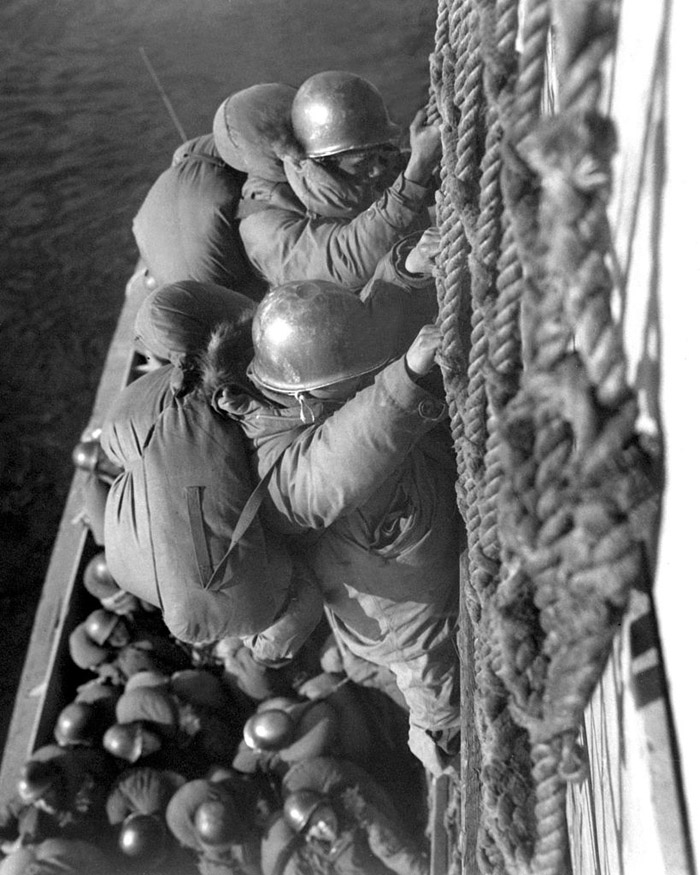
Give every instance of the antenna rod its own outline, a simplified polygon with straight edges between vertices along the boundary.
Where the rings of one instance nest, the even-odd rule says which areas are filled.
[[[149,73],[159,92],[169,114],[184,144],[188,139],[182,126],[167,95],[160,82],[155,70],[149,60],[144,47],[140,46],[139,51],[145,65]]]

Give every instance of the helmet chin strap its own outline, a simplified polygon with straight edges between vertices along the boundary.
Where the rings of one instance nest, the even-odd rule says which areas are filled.
[[[308,393],[304,392],[296,392],[293,396],[300,406],[301,421],[305,424],[312,424],[316,419],[315,415],[313,410],[307,401]]]

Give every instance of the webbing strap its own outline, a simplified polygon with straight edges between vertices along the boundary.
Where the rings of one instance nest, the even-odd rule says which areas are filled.
[[[280,454],[265,474],[249,497],[240,515],[231,537],[229,545],[223,557],[216,566],[206,582],[203,581],[203,586],[206,591],[212,587],[232,552],[252,523],[264,499],[264,493],[281,454]]]
[[[196,486],[189,486],[185,488],[187,509],[191,533],[201,585],[207,589],[207,582],[210,578],[212,573],[212,565],[206,538],[202,511],[201,492],[202,487]]]

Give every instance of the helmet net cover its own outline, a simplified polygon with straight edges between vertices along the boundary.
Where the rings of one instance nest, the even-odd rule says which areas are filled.
[[[273,391],[292,395],[326,387],[373,372],[385,364],[391,357],[394,338],[389,326],[374,318],[370,309],[353,293],[331,282],[313,280],[290,282],[271,290],[260,303],[253,322],[253,342],[255,354],[249,369],[250,378],[260,386]]]
[[[400,134],[400,128],[391,121],[380,93],[372,83],[357,75],[343,71],[325,71],[309,77],[299,88],[293,102],[291,113],[293,130],[308,158],[315,158],[335,155],[345,152],[362,150],[395,143]]]

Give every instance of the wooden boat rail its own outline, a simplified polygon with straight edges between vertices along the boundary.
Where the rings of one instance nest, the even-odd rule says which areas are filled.
[[[72,480],[56,537],[35,618],[0,766],[0,803],[6,802],[14,793],[21,766],[36,748],[53,740],[53,726],[62,706],[72,697],[75,686],[92,676],[78,669],[69,657],[68,639],[72,630],[94,604],[82,584],[83,571],[90,558],[102,549],[96,545],[87,527],[79,522],[83,506],[83,496],[88,474],[77,469]],[[109,348],[86,432],[99,428],[103,417],[116,394],[134,378],[137,366],[144,361],[133,346],[133,325],[136,312],[146,293],[143,270],[139,266],[127,285],[125,301]]]

